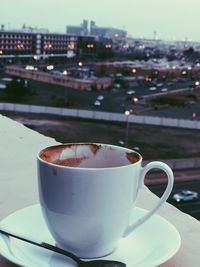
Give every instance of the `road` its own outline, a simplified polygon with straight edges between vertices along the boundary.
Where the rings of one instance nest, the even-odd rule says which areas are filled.
[[[178,203],[173,202],[172,199],[173,194],[181,190],[190,190],[198,192],[200,197],[200,170],[188,170],[189,175],[188,176],[189,181],[180,181],[176,182],[176,172],[175,175],[175,182],[172,193],[171,194],[168,200],[169,204],[170,203],[182,211],[190,215],[199,220],[200,220],[200,199],[197,201]],[[153,192],[160,197],[164,191],[165,185],[164,183],[160,184],[156,184],[148,185],[149,189]],[[187,171],[182,170],[181,172],[187,175]],[[199,178],[197,177],[197,173],[199,174]],[[193,172],[194,174],[194,180],[193,177]]]
[[[104,111],[123,113],[125,109],[129,108],[133,109],[135,113],[140,114],[146,115],[159,116],[183,118],[191,119],[193,113],[200,114],[200,110],[199,103],[195,102],[189,107],[176,107],[164,108],[160,110],[155,110],[146,106],[139,102],[134,104],[131,100],[132,96],[138,98],[145,95],[151,95],[156,93],[160,93],[163,88],[167,88],[168,91],[172,91],[178,89],[189,88],[194,84],[194,80],[188,79],[184,81],[174,82],[163,82],[161,87],[157,87],[153,86],[154,90],[150,90],[152,87],[152,85],[145,85],[135,86],[131,88],[134,93],[130,96],[128,93],[130,90],[130,88],[113,88],[112,90],[90,91],[83,91],[66,88],[61,86],[53,85],[31,80],[28,81],[28,86],[36,93],[24,101],[28,104],[45,105],[64,105],[69,108],[73,108]],[[99,95],[103,95],[104,99],[101,101],[99,106],[94,105],[95,101]],[[0,84],[6,84],[5,78],[9,76],[5,74],[0,74]],[[0,92],[0,97],[3,96],[4,88]]]

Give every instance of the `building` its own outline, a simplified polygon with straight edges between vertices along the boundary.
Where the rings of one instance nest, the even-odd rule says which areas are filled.
[[[26,56],[35,54],[36,50],[36,43],[37,35],[32,33],[28,33],[17,31],[7,31],[1,30],[0,33],[0,55],[1,57],[11,55],[21,55]]]
[[[67,35],[68,34],[83,36],[87,35],[89,34],[88,27],[88,22],[87,20],[83,20],[83,23],[79,26],[71,25],[67,26],[66,31]]]
[[[44,60],[53,61],[58,60],[64,61],[75,56],[80,57],[91,57],[98,56],[98,54],[104,54],[109,56],[112,49],[112,41],[107,38],[87,35],[64,34],[58,33],[51,33],[44,31],[40,32],[30,31],[26,28],[26,32],[23,27],[22,30],[14,31],[5,31],[4,27],[0,27],[0,62],[9,62],[11,63],[20,61],[21,62],[26,62]],[[88,25],[86,20],[83,24],[86,32],[87,25]]]
[[[90,34],[96,36],[109,38],[114,39],[119,38],[117,39],[122,39],[126,38],[127,34],[128,33],[124,30],[119,29],[110,27],[103,27],[97,26],[95,22],[93,21],[91,21],[90,26]]]
[[[4,28],[1,28],[0,33],[0,60],[7,60],[14,61],[17,59],[24,60],[28,60],[31,58],[35,60],[42,58],[53,57],[53,58],[60,57],[64,57],[66,58],[76,54],[77,50],[77,42],[78,38],[76,36],[63,34],[53,33],[28,32],[23,31],[5,31]]]

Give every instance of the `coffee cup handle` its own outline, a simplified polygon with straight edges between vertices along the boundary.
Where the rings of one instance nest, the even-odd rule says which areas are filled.
[[[129,225],[125,231],[124,236],[123,234],[124,237],[128,235],[139,226],[149,219],[158,209],[162,206],[169,196],[172,190],[174,182],[174,176],[172,171],[170,167],[166,164],[162,162],[156,161],[155,161],[148,163],[146,166],[141,169],[140,180],[139,188],[140,188],[145,185],[144,184],[145,175],[152,169],[159,169],[163,170],[166,174],[168,179],[168,183],[166,188],[162,196],[156,205],[145,215],[136,222],[131,225]]]

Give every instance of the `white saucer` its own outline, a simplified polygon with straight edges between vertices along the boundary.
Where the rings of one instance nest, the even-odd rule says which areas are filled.
[[[135,266],[140,267],[154,267],[170,259],[178,250],[180,246],[180,235],[173,225],[158,215],[154,215],[145,223],[127,237],[121,240],[117,249],[110,255],[103,258],[108,259],[118,260],[126,263],[127,267],[131,267]],[[0,234],[0,254],[12,262],[21,266],[26,267],[73,267],[77,265],[66,257],[44,249],[13,238],[8,239],[5,235]],[[40,242],[55,243],[43,219],[39,205],[33,205],[18,211],[10,215],[1,221],[0,228],[29,238]],[[146,210],[139,208],[135,208],[134,211],[133,220],[136,220],[147,212]]]

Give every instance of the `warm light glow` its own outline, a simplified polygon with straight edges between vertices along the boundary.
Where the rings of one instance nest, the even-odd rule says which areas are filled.
[[[129,47],[129,43],[128,45],[127,43],[123,45],[124,50],[125,49],[128,49]]]
[[[128,110],[127,110],[123,113],[127,116],[131,115],[130,114],[130,111]]]
[[[145,47],[145,45],[144,44],[140,44],[139,47],[139,49],[144,49]]]
[[[33,59],[37,61],[38,60],[41,58],[37,55],[35,55],[34,54]]]
[[[110,44],[105,44],[105,48],[112,48],[112,45]]]
[[[0,49],[0,55],[4,54],[3,53],[2,49],[1,51]]]
[[[140,100],[136,97],[133,98],[134,103],[138,102]]]
[[[74,50],[72,49],[75,49],[75,43],[74,42],[71,42],[67,45],[68,49]]]
[[[195,86],[199,86],[200,84],[199,80],[198,82],[197,80],[195,83]]]
[[[94,48],[94,44],[87,44],[87,48],[88,48],[91,49],[89,48]]]
[[[24,47],[24,46],[19,40],[18,44],[16,44],[17,49],[23,49]]]
[[[34,66],[28,65],[24,68],[27,70],[34,70]]]
[[[193,112],[192,114],[192,118],[196,118],[196,114],[197,116],[196,112]]]
[[[52,44],[48,43],[45,42],[44,45],[44,49],[48,49],[52,48]]]
[[[152,78],[147,76],[145,79],[147,81],[151,81],[152,79]]]
[[[182,75],[186,75],[188,73],[185,71],[186,70],[182,71]]]
[[[53,70],[54,68],[54,66],[53,65],[49,65],[45,68],[47,68],[47,70]]]
[[[136,73],[136,69],[134,67],[132,70],[132,73]]]
[[[83,63],[82,62],[78,62],[78,66],[82,67],[83,65]]]

